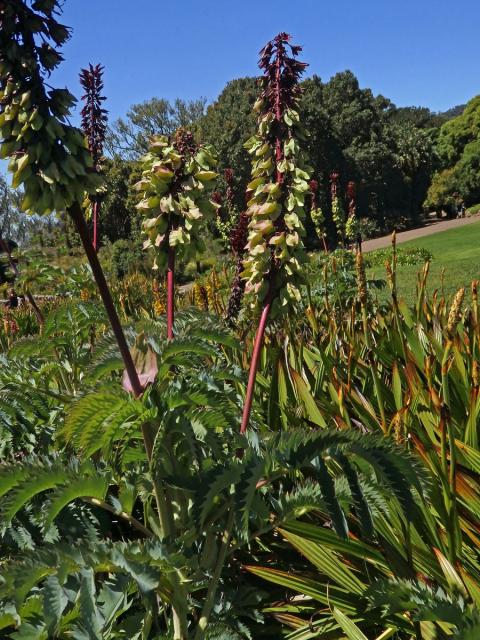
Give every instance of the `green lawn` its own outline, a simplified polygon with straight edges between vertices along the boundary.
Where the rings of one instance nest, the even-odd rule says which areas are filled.
[[[414,247],[423,247],[429,250],[433,256],[428,283],[428,290],[441,289],[442,285],[442,270],[445,269],[443,283],[445,295],[450,296],[457,291],[458,287],[465,286],[469,291],[472,280],[480,279],[480,222],[454,229],[400,244],[401,248]],[[399,293],[409,304],[413,303],[415,296],[416,275],[423,265],[399,266],[397,279]],[[369,276],[385,278],[385,271],[378,266],[369,270]]]

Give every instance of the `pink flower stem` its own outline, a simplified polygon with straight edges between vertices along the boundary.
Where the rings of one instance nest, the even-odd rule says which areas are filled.
[[[125,336],[103,271],[96,252],[93,245],[83,214],[79,205],[75,204],[70,208],[69,213],[75,225],[81,240],[101,297],[113,332],[117,342],[133,392],[135,397],[141,397],[143,390]]]
[[[173,332],[174,316],[174,304],[175,282],[175,248],[169,245],[168,252],[167,283],[167,336],[169,340],[173,340],[174,336]]]
[[[93,246],[96,252],[98,249],[97,233],[98,215],[98,206],[99,206],[97,201],[93,201]]]
[[[256,376],[260,354],[263,345],[265,330],[271,306],[271,296],[270,292],[267,296],[263,310],[260,319],[255,338],[253,351],[246,394],[243,411],[240,433],[243,434],[247,431],[251,412]]]

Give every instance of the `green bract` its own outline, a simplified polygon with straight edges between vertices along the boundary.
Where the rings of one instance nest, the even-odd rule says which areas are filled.
[[[355,240],[360,231],[360,223],[356,215],[350,215],[347,219],[345,226],[345,235],[347,239],[351,240]]]
[[[143,228],[147,237],[143,248],[151,248],[155,253],[154,269],[164,270],[167,264],[168,248],[175,247],[176,255],[182,258],[187,258],[204,249],[204,244],[201,232],[203,220],[214,215],[219,205],[211,200],[210,195],[217,177],[215,170],[217,163],[216,151],[210,146],[206,146],[185,148],[164,136],[155,136],[152,140],[149,153],[143,158],[143,169],[142,178],[136,185],[137,190],[142,192],[142,201],[136,206],[145,217]]]
[[[93,163],[82,132],[68,124],[67,118],[75,99],[66,89],[52,89],[47,92],[43,84],[43,77],[50,74],[63,58],[55,49],[65,43],[69,37],[69,30],[53,18],[58,9],[58,2],[34,2],[31,9],[24,0],[10,0],[0,5],[0,100],[2,107],[0,115],[0,157],[10,159],[8,170],[13,173],[12,187],[23,186],[25,193],[21,208],[30,213],[43,214],[68,209],[74,202],[82,203],[85,191],[92,194],[101,183],[101,179],[93,170]]]
[[[322,209],[316,206],[310,213],[313,224],[318,237],[323,239],[326,235],[325,224],[325,218]]]
[[[274,316],[288,308],[289,304],[301,300],[299,287],[303,280],[301,265],[306,261],[302,239],[305,234],[303,222],[304,215],[305,196],[309,191],[310,168],[304,166],[296,137],[300,133],[299,116],[297,111],[290,109],[285,114],[284,121],[288,132],[283,147],[283,156],[279,163],[275,161],[275,148],[270,144],[273,119],[272,113],[261,114],[258,123],[258,134],[247,141],[245,147],[252,157],[252,179],[247,188],[253,193],[248,203],[248,213],[251,217],[247,247],[248,255],[244,263],[243,277],[247,279],[246,292],[255,294],[252,305],[260,309],[268,294],[272,299],[272,312]],[[278,182],[278,174],[282,177]]]
[[[302,238],[306,232],[303,225],[305,202],[305,195],[310,192],[309,182],[311,169],[304,166],[298,142],[306,136],[301,127],[298,106],[301,93],[299,80],[307,65],[296,59],[302,47],[292,45],[288,34],[280,33],[260,51],[259,67],[263,70],[262,86],[263,90],[253,109],[258,113],[258,132],[244,144],[252,159],[251,181],[247,188],[250,196],[247,213],[250,217],[247,254],[242,275],[246,280],[246,294],[254,294],[252,306],[258,311],[267,305],[268,312],[274,317],[287,310],[290,305],[301,299],[299,287],[303,280],[302,267],[305,257]]]
[[[343,239],[346,234],[346,226],[345,213],[341,202],[338,196],[334,196],[332,199],[332,218],[335,224],[337,231],[338,235]]]

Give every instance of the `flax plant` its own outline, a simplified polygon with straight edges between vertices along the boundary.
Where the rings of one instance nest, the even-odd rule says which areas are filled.
[[[371,365],[371,373],[381,419],[381,427],[383,432],[387,433],[387,424],[384,405],[384,400],[380,382],[376,369],[375,357],[368,318],[368,295],[365,268],[362,251],[356,252],[356,268],[358,288],[358,298],[360,303],[365,341],[367,352],[367,358]]]

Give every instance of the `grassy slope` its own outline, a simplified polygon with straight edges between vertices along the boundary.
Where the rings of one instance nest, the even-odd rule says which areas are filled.
[[[429,290],[441,289],[442,283],[442,270],[445,269],[444,284],[445,295],[449,296],[456,292],[459,287],[464,286],[469,289],[472,280],[480,279],[480,222],[451,230],[442,232],[416,240],[402,243],[401,247],[424,247],[432,253],[433,259],[431,264],[428,285]],[[400,295],[409,303],[413,302],[415,298],[416,275],[421,268],[421,264],[413,266],[403,266],[398,268],[398,287]],[[381,268],[377,267],[370,271],[370,276],[385,278],[385,271]]]

